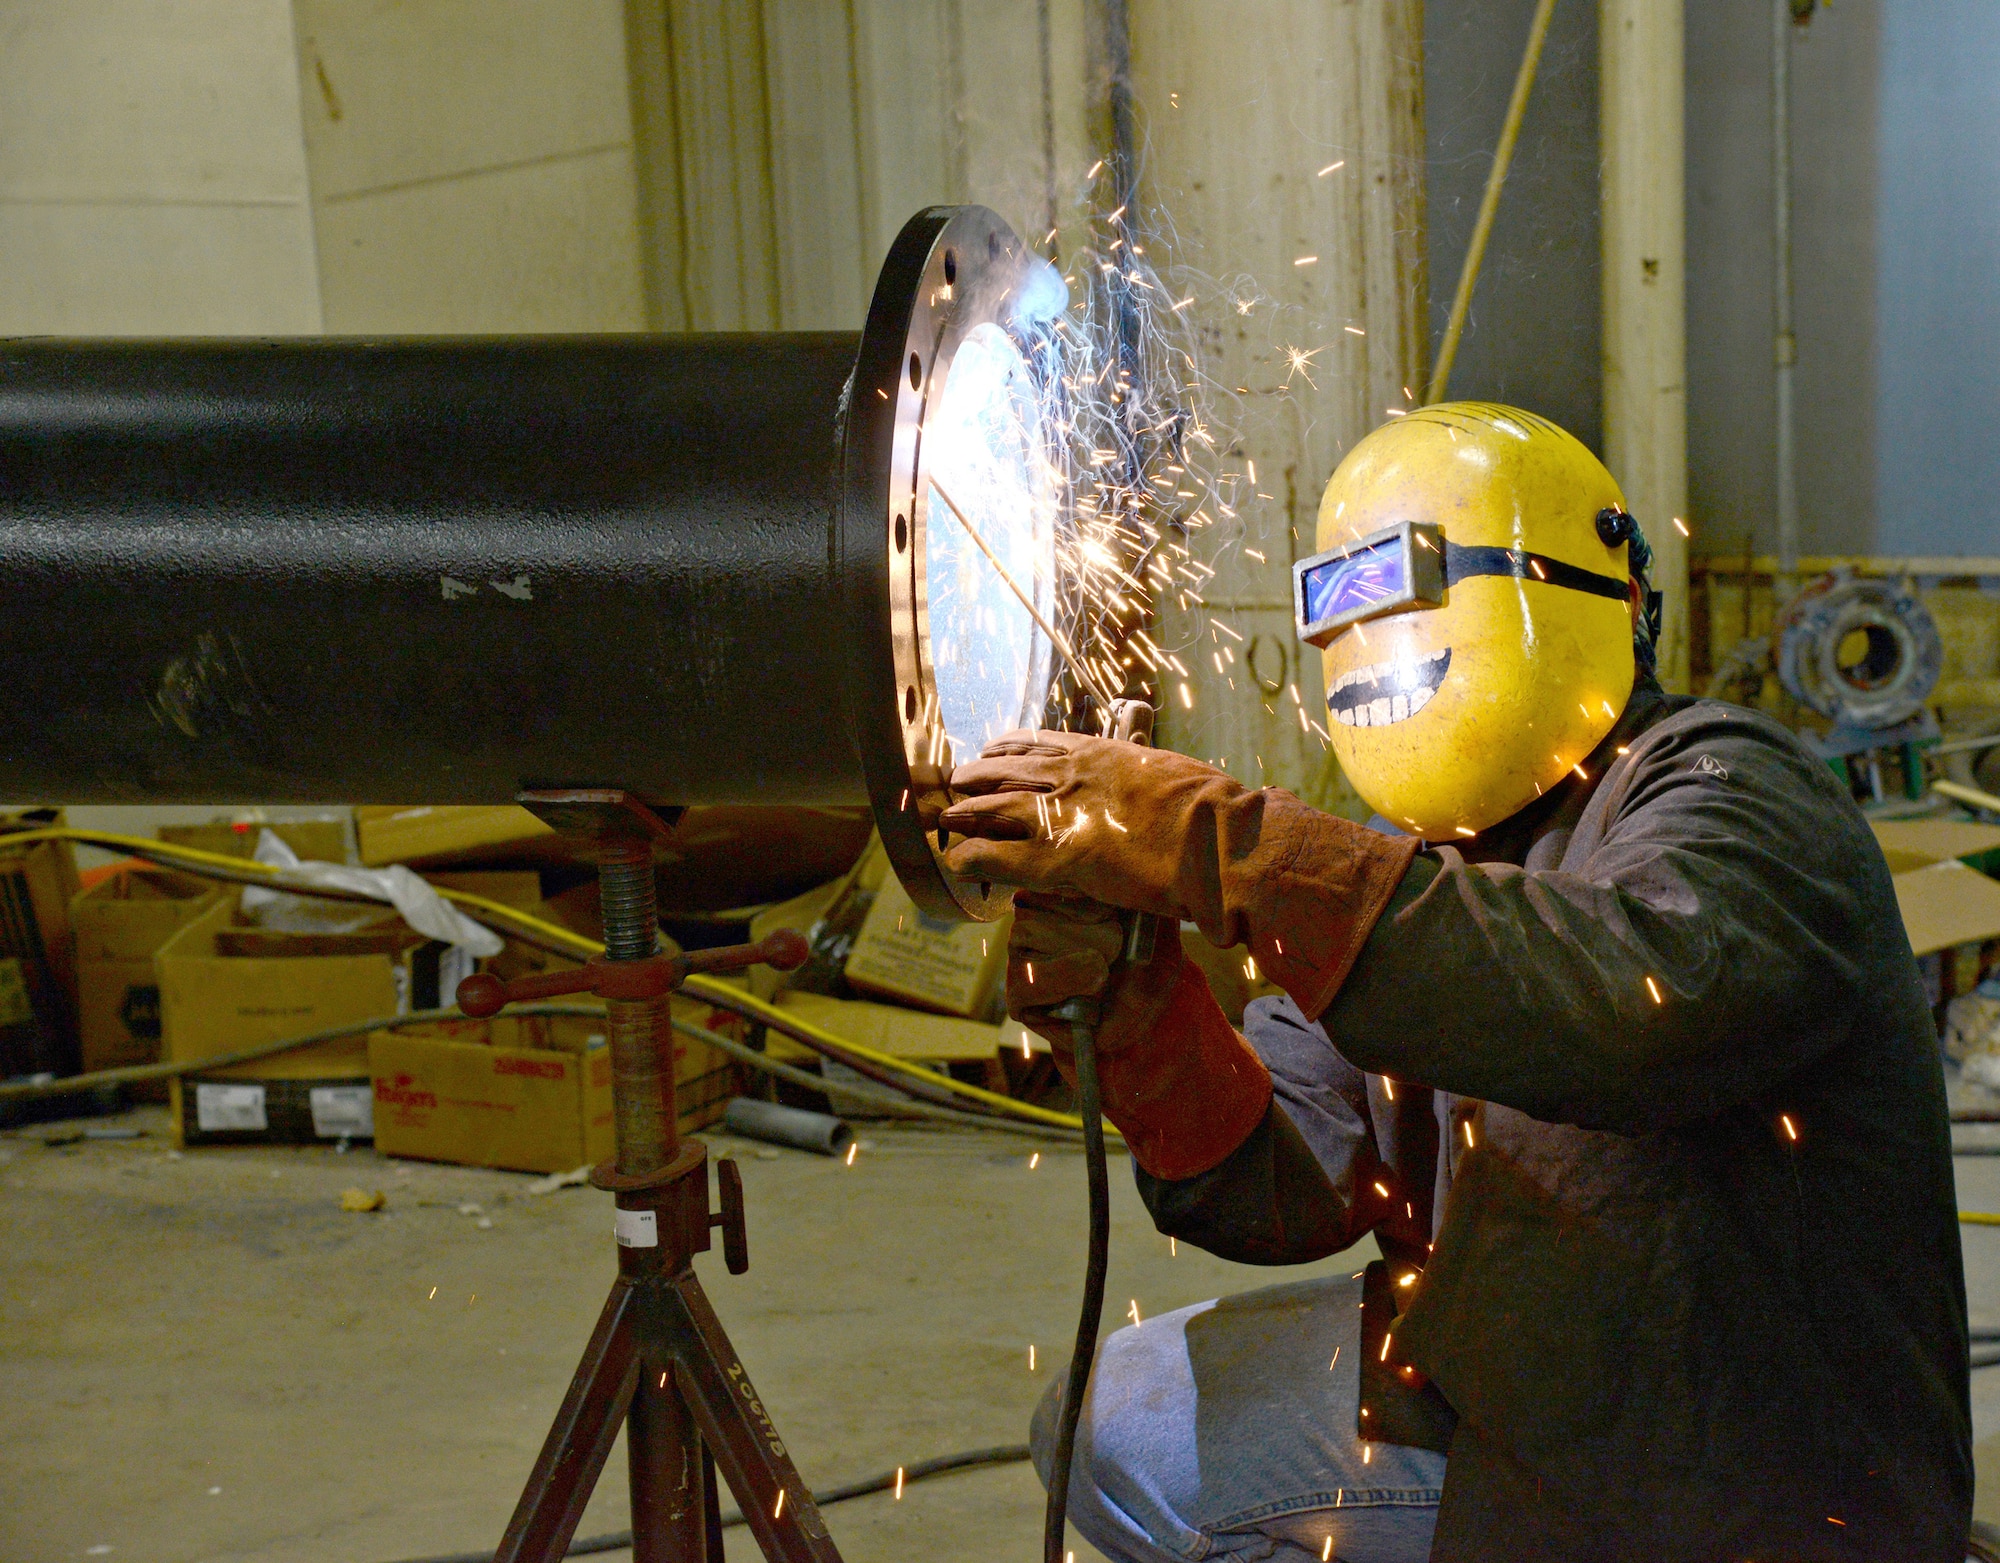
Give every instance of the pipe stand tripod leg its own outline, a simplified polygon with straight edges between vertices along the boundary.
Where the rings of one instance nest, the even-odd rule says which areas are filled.
[[[644,1360],[626,1423],[634,1563],[721,1563],[721,1554],[709,1555],[705,1483],[706,1455],[697,1429],[670,1367],[649,1356]]]

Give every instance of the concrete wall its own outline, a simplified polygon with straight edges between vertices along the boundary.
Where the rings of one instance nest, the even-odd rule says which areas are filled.
[[[300,137],[291,7],[285,0],[0,0],[0,332],[104,334],[312,332],[321,326],[305,155]]]
[[[1600,226],[1599,222],[1597,7],[1588,0],[1563,0],[1556,8],[1449,385],[1452,399],[1491,399],[1537,411],[1601,451],[1602,426]],[[1432,354],[1441,340],[1535,7],[1535,0],[1481,0],[1476,4],[1429,4],[1424,9],[1425,133]]]
[[[1882,552],[2000,556],[2000,265],[2000,7],[1987,0],[1898,0],[1883,16],[1879,246],[1878,535]]]
[[[409,0],[391,5],[339,0],[297,0],[298,61],[325,330],[336,333],[626,330],[644,327],[632,120],[627,94],[624,17],[621,0]]]
[[[1713,0],[1687,6],[1687,217],[1689,501],[1696,553],[1774,552],[1770,10],[1766,0]],[[1869,553],[1877,547],[1875,450],[1877,160],[1882,0],[1839,0],[1792,43],[1797,457],[1801,547],[1803,553]]]

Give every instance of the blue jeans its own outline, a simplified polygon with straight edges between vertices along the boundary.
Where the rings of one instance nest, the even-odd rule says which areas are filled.
[[[1069,1502],[1072,1523],[1095,1547],[1119,1563],[1183,1563],[1196,1559],[1316,1563],[1328,1554],[1347,1563],[1419,1563],[1428,1556],[1446,1463],[1439,1453],[1383,1443],[1365,1445],[1356,1437],[1361,1281],[1342,1276],[1270,1287],[1179,1310],[1115,1332],[1101,1346],[1079,1429]],[[1036,1409],[1029,1435],[1036,1469],[1048,1481],[1063,1386],[1060,1377]]]

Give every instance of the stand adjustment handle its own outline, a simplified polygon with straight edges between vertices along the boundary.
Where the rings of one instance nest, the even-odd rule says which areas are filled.
[[[598,957],[580,969],[535,975],[504,982],[488,973],[477,973],[462,980],[455,993],[459,1009],[471,1018],[488,1018],[509,1005],[587,992],[608,1000],[639,1000],[656,998],[678,989],[690,974],[734,971],[762,963],[779,970],[792,970],[803,964],[810,951],[804,936],[792,929],[779,929],[757,943],[683,953],[672,956],[656,955],[638,961],[613,961]]]
[[[731,1275],[745,1274],[749,1266],[742,1182],[737,1162],[725,1157],[716,1163],[720,1209],[708,1217],[708,1226],[721,1228],[726,1268]]]

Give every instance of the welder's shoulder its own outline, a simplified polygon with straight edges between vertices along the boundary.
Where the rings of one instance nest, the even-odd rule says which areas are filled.
[[[1744,868],[1759,863],[1787,880],[1801,875],[1856,891],[1891,893],[1881,853],[1861,811],[1832,769],[1787,728],[1761,713],[1718,701],[1682,699],[1668,702],[1661,718],[1634,737],[1606,777],[1601,793],[1600,850],[1624,843],[1673,843]]]
[[[1813,821],[1820,831],[1864,840],[1870,837],[1864,817],[1830,767],[1791,730],[1762,713],[1716,700],[1681,699],[1665,702],[1661,718],[1634,736],[1606,779],[1614,796],[1606,799],[1620,815],[1660,804],[1732,815],[1771,816]]]

